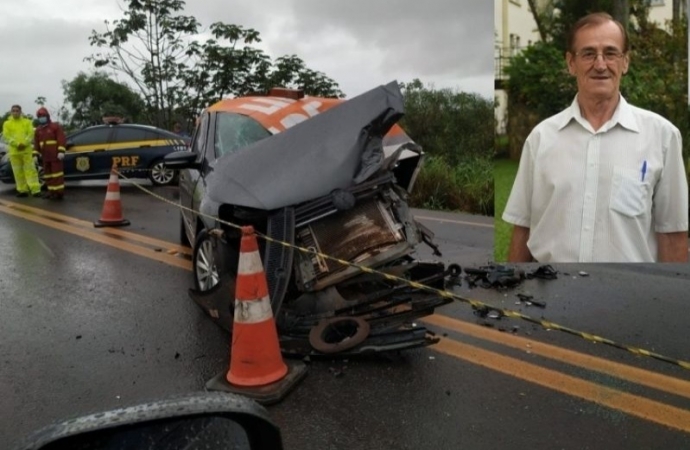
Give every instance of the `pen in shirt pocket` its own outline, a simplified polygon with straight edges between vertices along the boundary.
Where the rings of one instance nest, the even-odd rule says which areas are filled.
[[[641,181],[644,182],[645,177],[647,169],[647,162],[645,159],[642,164],[641,173]]]

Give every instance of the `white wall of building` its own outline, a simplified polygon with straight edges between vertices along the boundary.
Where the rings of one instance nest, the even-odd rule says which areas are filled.
[[[672,0],[650,0],[649,17],[650,21],[656,22],[660,25],[665,25],[665,20],[672,20]]]
[[[508,57],[516,54],[522,49],[539,40],[539,36],[536,23],[528,4],[527,0],[494,0],[495,22],[495,55],[496,73],[500,76],[502,62]],[[505,133],[505,122],[507,103],[507,93],[502,90],[495,90],[495,97],[496,103],[495,114],[497,121],[497,134]]]

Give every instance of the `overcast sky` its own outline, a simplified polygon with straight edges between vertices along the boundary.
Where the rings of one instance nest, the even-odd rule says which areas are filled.
[[[263,41],[258,46],[273,58],[293,53],[302,58],[309,68],[322,72],[336,81],[348,98],[393,80],[407,82],[417,78],[438,88],[448,87],[493,98],[493,3],[486,0],[264,0],[187,0],[185,14],[195,16],[204,28],[217,21],[240,25],[258,30]],[[25,112],[34,113],[36,108],[34,101],[38,96],[46,96],[49,109],[54,110],[64,103],[61,80],[71,80],[81,71],[91,71],[91,66],[82,60],[97,51],[89,45],[90,30],[105,31],[104,20],[114,20],[122,17],[123,0],[23,0],[12,2],[12,8],[2,8],[0,22],[0,111],[7,111],[13,103],[21,103]]]

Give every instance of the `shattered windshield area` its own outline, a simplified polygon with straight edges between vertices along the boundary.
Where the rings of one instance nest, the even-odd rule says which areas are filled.
[[[239,149],[254,143],[271,135],[260,123],[250,117],[234,113],[218,113],[216,117],[215,137],[214,138],[216,154],[216,158],[232,153]]]

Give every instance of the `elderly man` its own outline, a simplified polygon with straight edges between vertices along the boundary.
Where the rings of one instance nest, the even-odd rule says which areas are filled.
[[[582,18],[573,26],[568,41],[566,60],[570,74],[576,77],[578,92],[570,107],[536,126],[525,142],[517,176],[503,215],[504,220],[514,225],[508,259],[512,262],[686,262],[688,258],[688,186],[682,159],[681,137],[678,129],[661,116],[628,104],[619,92],[620,80],[629,68],[628,40],[625,28],[606,13],[595,13]]]

